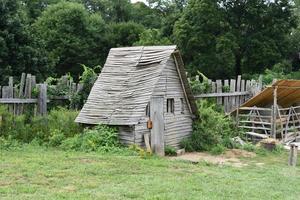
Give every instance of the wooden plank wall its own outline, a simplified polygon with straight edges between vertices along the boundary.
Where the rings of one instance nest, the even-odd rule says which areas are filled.
[[[0,104],[8,105],[8,110],[15,115],[20,115],[27,111],[26,110],[29,104],[32,104],[34,107],[34,115],[47,115],[47,103],[53,100],[62,100],[69,99],[69,96],[49,96],[47,93],[47,83],[42,83],[36,84],[36,78],[34,75],[22,73],[20,81],[15,81],[13,77],[9,77],[8,85],[4,86],[0,86]],[[59,79],[58,85],[52,87],[61,87],[62,85],[69,88],[70,94],[80,92],[82,88],[82,84],[75,84],[72,80],[68,80],[67,76],[64,76]],[[34,97],[33,94],[35,90],[38,91],[38,95]]]
[[[211,90],[210,93],[200,94],[194,94],[196,99],[215,98],[218,105],[224,105],[224,109],[226,113],[228,113],[232,111],[236,108],[241,105],[249,99],[259,93],[262,89],[262,77],[260,76],[259,80],[246,80],[242,79],[240,75],[235,79],[225,80],[215,80],[217,81],[208,80],[208,82],[211,86]],[[197,75],[195,80],[199,81],[199,77]]]

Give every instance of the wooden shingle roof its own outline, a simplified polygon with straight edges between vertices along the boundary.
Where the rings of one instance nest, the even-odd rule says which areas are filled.
[[[110,50],[106,63],[92,89],[87,101],[75,121],[80,123],[89,124],[96,124],[125,125],[130,125],[137,124],[141,118],[145,115],[145,108],[151,97],[155,86],[158,81],[168,59],[173,55],[175,59],[181,59],[180,54],[176,50],[176,46],[152,46],[150,47],[137,47],[115,48]],[[178,67],[184,75],[181,79],[185,89],[192,114],[193,112],[196,116],[197,111],[194,100],[189,88],[183,68],[183,64],[182,60],[179,61]]]

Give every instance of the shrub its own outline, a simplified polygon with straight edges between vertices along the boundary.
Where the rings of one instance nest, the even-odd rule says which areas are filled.
[[[121,146],[118,139],[116,129],[113,128],[108,126],[103,125],[99,125],[92,129],[85,129],[83,133],[81,134],[75,135],[74,137],[66,139],[66,140],[62,142],[61,147],[66,150],[72,150],[93,151],[110,151],[114,148],[118,148]]]
[[[181,142],[181,146],[187,150],[185,151],[209,151],[217,145],[221,145],[225,147],[231,148],[232,146],[231,138],[239,134],[234,122],[229,116],[227,116],[221,112],[217,111],[217,107],[215,104],[205,100],[200,100],[202,101],[198,102],[199,118],[194,123],[193,128],[193,132],[191,137],[186,139]]]
[[[63,108],[59,108],[50,112],[48,116],[43,117],[39,116],[33,117],[31,118],[25,115],[15,116],[8,112],[6,107],[0,106],[0,114],[1,118],[0,123],[0,137],[9,138],[17,140],[20,142],[28,143],[34,140],[38,141],[40,144],[44,143],[48,143],[51,141],[50,145],[54,145],[54,141],[55,139],[57,144],[59,138],[63,139],[69,137],[71,137],[82,132],[83,128],[78,124],[74,122],[75,119],[78,113],[77,111],[69,110]]]
[[[226,149],[222,144],[217,144],[217,145],[211,148],[210,152],[214,155],[218,155],[224,153]]]
[[[52,131],[51,130],[51,134],[49,138],[49,145],[55,147],[61,145],[62,141],[66,138],[65,137],[61,130],[57,129],[56,129]]]
[[[165,149],[165,155],[170,156],[176,156],[177,155],[176,150],[174,147],[170,146],[166,146]]]

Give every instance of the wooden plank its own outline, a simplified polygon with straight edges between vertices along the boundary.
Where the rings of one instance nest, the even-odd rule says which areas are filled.
[[[251,129],[256,130],[270,130],[271,132],[271,128],[263,127],[259,126],[255,127],[257,126],[248,126],[242,125],[244,126],[239,126],[239,128]]]
[[[258,137],[265,139],[269,137],[268,136],[263,134],[259,134],[254,132],[246,132],[245,134],[253,136]]]
[[[24,73],[22,73],[20,82],[19,93],[19,98],[23,97],[24,95],[24,90],[25,84],[26,74]]]
[[[14,92],[13,81],[13,77],[9,77],[9,84],[8,88],[9,86],[8,91],[9,89],[8,94],[7,98],[13,98]],[[14,111],[14,104],[8,106],[9,112],[14,113],[12,114],[16,113]]]
[[[236,108],[235,104],[236,106],[235,100],[235,96],[231,96],[229,99],[230,107],[230,111],[234,110]],[[236,88],[236,81],[235,79],[231,79],[230,82],[230,92],[234,93]]]
[[[238,109],[243,110],[251,110],[266,111],[272,111],[272,109],[270,108],[254,107],[241,107]]]
[[[236,85],[236,92],[240,92],[241,90],[241,75],[238,75]],[[240,102],[240,96],[236,96],[235,103],[236,101],[236,107],[240,106],[241,105]]]
[[[221,97],[231,97],[242,96],[247,95],[250,93],[246,91],[247,92],[236,92],[220,93],[213,93],[203,94],[193,96],[196,98],[206,98]]]
[[[225,96],[224,99],[224,109],[225,113],[226,113],[230,112],[229,105],[229,101],[227,100],[229,100],[228,96]],[[227,92],[226,90],[225,93],[228,92],[229,92],[229,80],[225,80],[224,83],[225,88],[228,88]]]
[[[212,82],[211,84],[211,88],[212,88],[211,92],[214,93],[216,92],[216,82]]]
[[[273,90],[273,101],[272,112],[273,110],[272,115],[272,134],[273,138],[276,138],[276,130],[277,126],[276,122],[277,114],[277,106],[278,108],[277,101],[277,87],[274,87]]]
[[[238,122],[243,123],[259,124],[270,125],[272,124],[269,122],[256,121],[252,121],[242,120]]]
[[[47,84],[40,84],[38,86],[39,90],[38,105],[38,109],[37,107],[38,114],[42,116],[47,115]]]
[[[217,93],[222,93],[222,81],[220,80],[216,80],[217,89]],[[221,105],[222,103],[222,97],[217,97],[217,104]]]
[[[5,97],[7,98],[1,98],[0,101],[1,104],[31,104],[36,103],[39,101],[36,99],[25,99],[15,98],[11,98]]]
[[[298,149],[298,145],[294,144],[291,144],[290,147],[289,160],[288,165],[291,166],[296,167],[297,163],[297,157]]]
[[[31,98],[31,91],[32,93],[31,88],[32,90],[31,83],[32,83],[31,80],[31,74],[27,74],[26,80],[25,91],[24,96],[27,98]]]
[[[147,151],[148,152],[152,153],[152,150],[150,144],[150,135],[147,133],[143,135],[144,137],[145,144]]]
[[[151,108],[150,116],[153,126],[151,130],[151,147],[154,153],[158,154],[156,155],[164,156],[164,130],[164,115],[163,117],[164,109],[164,97],[152,97],[150,101],[150,110]]]
[[[245,92],[246,90],[245,85],[246,87],[245,83],[246,84],[245,80],[241,80],[241,92]],[[241,96],[240,99],[240,105],[242,105],[245,101],[246,97],[245,96]]]

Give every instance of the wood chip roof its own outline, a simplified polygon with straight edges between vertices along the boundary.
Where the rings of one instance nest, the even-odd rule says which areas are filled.
[[[182,60],[180,55],[175,46],[150,46],[148,47],[137,47],[115,48],[111,49],[103,69],[93,87],[87,101],[75,121],[79,123],[90,124],[101,124],[99,123],[114,125],[130,125],[137,124],[141,118],[145,116],[145,109],[152,95],[155,86],[158,81],[168,59],[172,56],[175,58],[180,76],[192,114],[197,115],[197,110],[195,102],[187,81]]]
[[[280,80],[276,82],[271,86],[265,89],[260,93],[249,100],[242,105],[242,107],[250,107],[254,106],[263,107],[274,104],[273,103],[273,88],[277,87],[277,104],[283,107],[288,107],[296,103],[300,103],[300,80]]]

